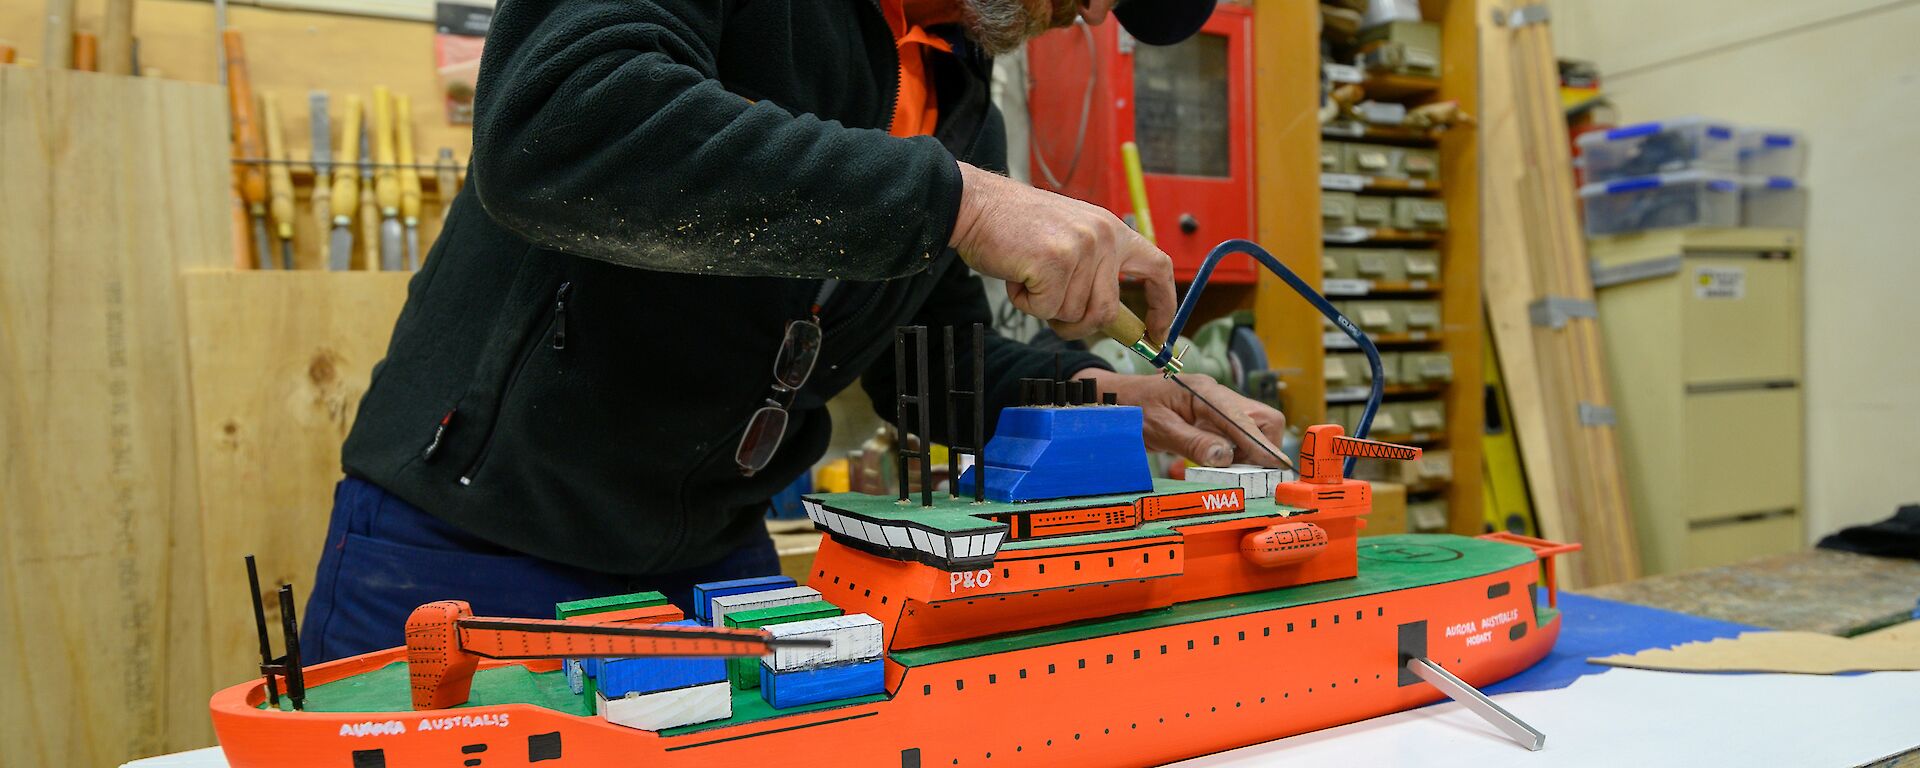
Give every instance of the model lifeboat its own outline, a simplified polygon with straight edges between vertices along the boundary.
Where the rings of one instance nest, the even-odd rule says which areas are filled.
[[[1260,529],[1246,535],[1241,542],[1241,554],[1249,561],[1260,566],[1270,568],[1297,564],[1317,556],[1328,546],[1328,534],[1320,526],[1305,522],[1283,522]]]

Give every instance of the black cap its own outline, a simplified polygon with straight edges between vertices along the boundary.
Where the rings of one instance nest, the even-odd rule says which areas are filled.
[[[1212,14],[1217,0],[1120,0],[1112,12],[1130,35],[1144,44],[1163,46],[1178,43],[1197,33]]]

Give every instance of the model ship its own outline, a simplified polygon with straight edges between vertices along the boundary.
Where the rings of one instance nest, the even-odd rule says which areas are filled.
[[[1148,474],[1139,408],[1102,401],[1088,382],[1028,381],[984,448],[955,447],[975,459],[946,492],[933,490],[925,454],[901,450],[897,496],[832,493],[806,497],[805,508],[823,537],[805,586],[780,577],[701,585],[691,621],[653,593],[559,605],[554,620],[474,618],[458,600],[424,605],[409,621],[406,646],[302,669],[295,649],[262,665],[267,677],[217,692],[211,715],[229,763],[238,768],[278,766],[756,766],[1152,766],[1400,711],[1514,675],[1544,657],[1560,633],[1551,558],[1576,547],[1516,536],[1390,535],[1359,538],[1372,504],[1370,484],[1344,476],[1348,457],[1409,460],[1420,450],[1350,437],[1336,424],[1305,430],[1295,479],[1255,467],[1168,480]],[[919,351],[917,393],[900,397],[901,428],[912,409],[928,435],[924,328],[895,347],[904,371],[907,341]],[[948,392],[948,408],[966,401],[981,446],[979,364],[972,392]],[[923,483],[911,494],[907,467],[918,463]]]

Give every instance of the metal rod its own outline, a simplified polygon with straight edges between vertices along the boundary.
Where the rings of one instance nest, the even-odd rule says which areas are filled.
[[[929,397],[928,358],[926,347],[928,333],[926,326],[914,326],[917,365],[916,408],[918,414],[920,445],[919,453],[922,507],[932,507],[932,486],[930,456],[930,417],[927,407]]]
[[[986,465],[984,453],[984,324],[973,323],[973,380],[970,401],[973,413],[973,429],[970,448],[972,453],[975,475],[974,500],[977,504],[985,501]]]
[[[946,435],[949,445],[948,467],[949,471],[949,497],[957,499],[959,494],[958,482],[960,477],[959,458],[962,447],[956,438],[959,434],[955,400],[960,394],[957,390],[953,326],[943,326],[943,356],[944,360],[946,397],[945,396]]]
[[[295,711],[303,711],[305,694],[303,669],[301,665],[297,622],[291,585],[282,585],[279,592],[279,598],[285,635],[284,644],[286,651],[284,658],[288,697]]]
[[[1545,735],[1517,718],[1472,686],[1425,657],[1412,657],[1407,662],[1406,669],[1443,692],[1529,750],[1535,752],[1544,748]]]
[[[263,166],[284,165],[293,168],[299,168],[304,167],[311,168],[316,165],[312,160],[297,160],[293,159],[279,160],[267,158],[237,158],[230,158],[230,163],[236,165],[259,165]],[[396,169],[435,170],[442,167],[436,164],[408,163],[385,163],[371,162],[366,165],[376,169]]]
[[[906,411],[907,396],[905,392],[906,380],[906,356],[905,347],[908,328],[897,326],[895,352],[896,424],[897,437],[896,454],[896,464],[899,496],[897,501],[906,502],[909,496],[907,460],[908,454]]]
[[[274,674],[268,668],[273,662],[263,603],[260,593],[255,556],[250,554],[244,557],[249,580],[251,600],[256,624],[262,670],[268,694],[269,703],[277,709],[279,700],[278,683]]]

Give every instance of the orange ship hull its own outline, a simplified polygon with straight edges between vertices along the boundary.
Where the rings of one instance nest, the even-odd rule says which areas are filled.
[[[226,689],[212,698],[213,721],[229,761],[235,768],[421,766],[765,766],[771,764],[909,768],[958,765],[1107,766],[1157,765],[1387,714],[1439,699],[1440,691],[1402,676],[1403,656],[1424,655],[1478,686],[1504,679],[1537,662],[1552,648],[1561,626],[1553,610],[1536,611],[1532,594],[1539,566],[1529,561],[1445,582],[1238,613],[1052,642],[1044,632],[988,653],[943,660],[938,648],[892,654],[887,663],[889,699],[660,735],[525,703],[418,712],[285,712],[260,708],[266,694],[258,680]],[[310,688],[349,678],[404,659],[402,648],[312,667],[306,673]],[[491,667],[517,663],[535,672],[552,672],[555,662],[493,662]]]

